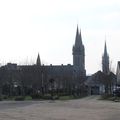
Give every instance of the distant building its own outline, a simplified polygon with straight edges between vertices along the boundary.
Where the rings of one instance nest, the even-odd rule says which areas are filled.
[[[11,63],[7,63],[6,67],[5,65],[6,69],[11,70],[17,70],[17,64],[13,63],[15,64]]]
[[[105,43],[104,52],[102,58],[102,71],[103,72],[99,71],[88,77],[87,81],[85,83],[88,87],[88,94],[102,94],[107,93],[111,94],[112,93],[114,88],[115,88],[116,82],[116,75],[114,73],[110,72],[109,67],[109,56],[107,52],[107,50],[106,41]]]
[[[120,61],[118,61],[117,65],[117,69],[116,73],[117,77],[117,85],[120,86]]]

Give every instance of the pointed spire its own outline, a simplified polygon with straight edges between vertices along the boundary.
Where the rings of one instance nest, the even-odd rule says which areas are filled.
[[[104,51],[104,55],[107,55],[107,50],[106,39],[105,41]]]
[[[77,43],[76,44],[79,34],[78,25],[77,27],[75,40],[75,47]]]
[[[36,65],[41,66],[40,56],[38,52],[37,62],[36,60]]]
[[[75,45],[76,47],[80,47],[82,44],[82,40],[81,31],[81,29],[79,34],[79,31],[78,26],[77,24],[76,36],[75,41]]]
[[[102,58],[102,69],[105,74],[109,74],[109,56],[107,52],[107,50],[106,39],[105,41],[104,52]]]
[[[79,32],[78,25],[77,26],[76,35],[76,40],[79,36]]]
[[[80,41],[82,45],[82,40],[81,29],[80,28],[80,33],[79,37],[80,35]]]

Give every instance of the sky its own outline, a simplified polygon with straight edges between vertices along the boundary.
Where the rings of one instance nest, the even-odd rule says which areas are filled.
[[[110,64],[113,71],[115,72],[116,70],[117,63],[120,59],[120,53],[119,55],[120,47],[120,4],[120,0],[0,0],[0,60],[0,64],[3,65],[9,62],[20,64],[35,64],[38,53],[39,53],[41,58],[42,64],[49,65],[49,64],[58,65],[64,64],[65,65],[69,64],[73,64],[72,48],[75,42],[76,29],[78,25],[81,30],[82,38],[83,43],[85,47],[85,66],[87,74],[92,74],[101,69],[102,56],[104,49],[105,39],[107,43],[107,47],[110,59]]]

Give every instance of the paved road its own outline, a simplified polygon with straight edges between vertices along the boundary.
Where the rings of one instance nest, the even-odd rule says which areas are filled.
[[[88,97],[81,99],[77,100],[61,101],[24,101],[20,102],[6,101],[0,102],[0,120],[120,120],[120,103],[116,102],[112,102],[108,101],[97,100],[98,97],[94,96],[90,96],[92,97]]]

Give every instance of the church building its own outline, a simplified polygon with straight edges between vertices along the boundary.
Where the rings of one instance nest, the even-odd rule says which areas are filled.
[[[32,65],[20,65],[8,63],[7,65],[0,67],[0,75],[1,89],[4,92],[1,94],[10,95],[12,94],[17,95],[15,94],[24,95],[29,95],[32,93],[38,93],[45,94],[50,93],[51,89],[57,92],[68,94],[70,95],[74,93],[78,95],[82,95],[83,93],[90,94],[101,94],[105,92],[106,91],[110,93],[111,93],[111,91],[115,85],[115,76],[109,69],[109,56],[107,52],[107,47],[105,42],[104,52],[102,56],[102,71],[103,72],[99,71],[94,74],[90,76],[86,76],[85,61],[85,52],[84,43],[83,45],[81,30],[79,32],[78,26],[77,26],[75,39],[75,43],[74,44],[71,52],[73,56],[73,65],[70,64],[66,65],[60,64],[62,65],[51,65],[53,64],[47,65],[41,65],[41,59],[39,53],[36,62],[36,64]],[[108,79],[111,78],[113,79]]]
[[[82,91],[82,89],[84,82],[86,78],[85,61],[85,53],[84,44],[83,46],[81,31],[79,33],[79,31],[78,27],[77,27],[75,39],[75,44],[73,45],[72,52],[71,52],[73,56],[73,65],[68,64],[68,65],[45,65],[41,65],[41,61],[39,53],[35,65],[22,65],[18,66],[10,63],[0,68],[0,77],[3,81],[3,84],[7,86],[9,81],[10,83],[11,81],[13,86],[10,87],[12,87],[17,86],[22,89],[25,87],[25,89],[24,91],[27,95],[28,91],[25,92],[26,89],[28,90],[39,91],[43,93],[46,93],[52,89],[53,86],[55,91],[64,91],[69,94],[71,92],[76,90],[80,92]]]
[[[82,85],[86,78],[85,61],[85,51],[84,46],[82,42],[82,38],[81,31],[79,33],[79,31],[78,27],[77,27],[75,39],[75,45],[74,43],[72,51],[73,57],[73,65],[67,64],[69,65],[51,65],[53,64],[49,65],[41,65],[40,58],[39,53],[38,56],[36,63],[36,64],[40,69],[43,81],[43,86],[45,86],[45,84],[49,82],[50,79],[54,79],[55,83],[55,87],[59,89],[76,89],[80,88],[81,84]]]

